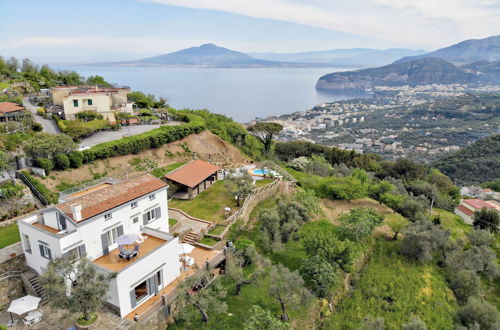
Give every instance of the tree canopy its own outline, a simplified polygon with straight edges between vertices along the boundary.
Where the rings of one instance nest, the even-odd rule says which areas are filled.
[[[248,127],[248,131],[259,140],[264,146],[264,154],[268,155],[270,154],[273,138],[281,132],[284,127],[280,124],[272,122],[260,122],[252,126]]]

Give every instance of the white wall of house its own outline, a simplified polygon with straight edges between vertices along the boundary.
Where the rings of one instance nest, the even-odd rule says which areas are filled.
[[[102,235],[108,231],[121,226],[123,234],[137,234],[144,233],[168,240],[160,247],[121,270],[110,286],[107,301],[120,309],[120,315],[125,316],[141,303],[134,306],[131,297],[131,292],[137,284],[154,275],[157,271],[161,271],[162,277],[161,289],[177,278],[180,274],[179,254],[181,253],[178,238],[172,238],[169,234],[167,195],[167,189],[164,187],[158,190],[79,223],[74,223],[67,220],[67,232],[61,235],[55,234],[34,226],[31,223],[40,222],[43,215],[45,225],[58,229],[57,214],[57,207],[23,218],[18,221],[22,241],[28,266],[41,274],[46,269],[50,259],[43,256],[39,246],[43,245],[50,249],[50,258],[60,257],[67,252],[85,244],[85,256],[92,261],[104,255]],[[110,243],[107,247],[108,252],[118,247],[116,243]],[[109,271],[96,265],[101,272]],[[151,215],[152,219],[148,221],[146,214]],[[154,295],[152,290],[148,296]]]
[[[454,213],[458,215],[463,219],[465,223],[472,225],[473,224],[473,220],[472,217],[466,214],[459,210],[460,209],[455,208],[455,209]]]
[[[137,285],[154,276],[159,271],[161,272],[162,282],[157,291],[162,289],[180,276],[180,268],[179,255],[181,253],[180,245],[177,237],[176,237],[165,244],[161,245],[158,249],[135,262],[125,269],[119,272],[117,276],[112,283],[107,301],[120,308],[120,315],[124,317],[147,300],[151,296],[155,295],[155,292],[150,289],[147,297],[139,302],[135,302],[131,297],[131,293]]]

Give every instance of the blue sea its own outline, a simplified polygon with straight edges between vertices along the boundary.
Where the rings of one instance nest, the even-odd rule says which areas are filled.
[[[316,91],[315,85],[320,76],[331,72],[346,70],[338,68],[189,68],[143,67],[93,66],[54,66],[55,69],[76,71],[85,77],[97,74],[103,76],[108,82],[129,86],[133,89],[167,98],[169,104],[176,108],[207,109],[212,112],[224,114],[239,122],[245,122],[258,117],[264,118],[271,115],[278,115],[307,110],[320,103],[346,99],[353,96]]]

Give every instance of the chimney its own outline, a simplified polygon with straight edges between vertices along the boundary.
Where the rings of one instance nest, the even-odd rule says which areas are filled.
[[[79,221],[82,220],[81,212],[82,208],[81,204],[74,204],[76,205],[71,205],[71,209],[73,217],[75,221]]]

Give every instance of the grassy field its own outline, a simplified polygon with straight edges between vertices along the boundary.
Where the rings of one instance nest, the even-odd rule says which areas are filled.
[[[178,221],[176,219],[170,218],[169,219],[169,226],[171,227],[175,225]]]
[[[434,208],[432,212],[433,216],[439,216],[442,228],[450,230],[451,236],[455,239],[466,239],[466,233],[470,232],[473,228],[472,226],[465,223],[461,217],[453,213],[440,209]]]
[[[264,186],[273,182],[275,180],[267,178],[266,179],[258,180],[256,180],[255,185],[255,187],[259,188],[260,187]]]
[[[0,248],[3,248],[10,245],[20,241],[20,236],[17,224],[16,223],[5,226],[1,227],[0,228]]]
[[[203,237],[200,241],[200,243],[210,246],[212,246],[216,244],[217,244],[218,241],[216,239],[209,237]]]
[[[385,329],[400,329],[408,320],[411,314],[415,314],[425,322],[429,329],[452,329],[457,307],[454,295],[448,287],[444,278],[434,264],[423,265],[407,260],[397,252],[397,242],[381,239],[377,240],[369,262],[361,275],[359,280],[354,283],[354,290],[351,296],[344,299],[337,307],[337,311],[328,318],[324,325],[324,329],[357,329],[360,325],[363,318],[367,316],[378,317],[383,317],[385,321]]]
[[[231,194],[225,189],[223,181],[218,181],[191,200],[186,200],[174,199],[169,202],[169,207],[178,208],[184,211],[191,216],[219,223],[224,223],[225,220],[224,215],[224,207],[230,207],[234,212],[236,209],[236,202]]]
[[[154,170],[150,173],[156,177],[162,177],[166,174],[183,165],[187,163],[185,162],[177,162],[179,163],[175,163],[167,165],[167,166],[154,169]]]
[[[226,228],[226,226],[218,225],[215,226],[215,227],[211,229],[208,233],[212,235],[220,235]]]

